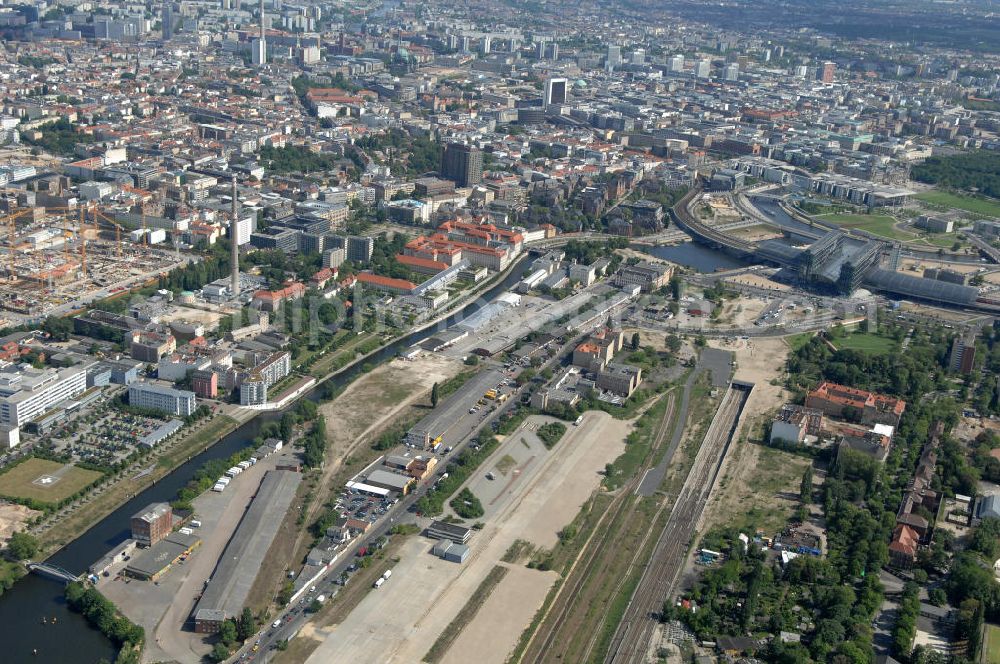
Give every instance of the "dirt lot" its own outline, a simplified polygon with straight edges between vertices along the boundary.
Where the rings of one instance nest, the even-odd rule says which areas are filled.
[[[973,441],[977,436],[985,431],[992,431],[1000,433],[1000,421],[986,418],[960,417],[958,423],[953,432],[955,437],[962,441]]]
[[[737,367],[735,379],[756,384],[746,406],[716,490],[706,511],[705,528],[731,522],[734,515],[761,521],[761,525],[774,526],[784,521],[797,504],[795,497],[803,470],[808,462],[800,457],[747,443],[745,439],[790,397],[783,387],[769,384],[771,380],[780,377],[790,348],[780,338],[760,338],[746,341],[739,340],[729,344],[712,340],[711,345],[735,352]]]
[[[519,608],[523,605],[534,607],[541,606],[551,585],[559,575],[553,571],[543,572],[522,566],[508,565],[509,572],[484,603],[476,617],[463,631],[442,660],[442,664],[464,664],[473,660],[479,664],[504,664],[508,653],[516,646],[518,638],[526,626],[525,612]],[[483,644],[490,644],[484,649]]]
[[[353,383],[333,401],[322,405],[319,412],[326,417],[327,437],[334,444],[328,452],[328,458],[337,464],[363,436],[380,428],[402,410],[427,395],[435,382],[441,383],[462,371],[462,362],[434,354],[426,353],[411,361],[397,359],[376,369]]]
[[[471,556],[462,566],[430,556],[431,540],[418,536],[406,542],[391,580],[377,592],[370,593],[343,623],[327,631],[318,627],[314,633],[327,636],[308,661],[319,663],[343,661],[415,662],[420,660],[516,538],[524,539],[546,548],[556,543],[558,530],[569,523],[600,482],[599,470],[620,454],[630,426],[603,413],[588,413],[580,427],[572,427],[552,451],[532,464],[534,471],[526,471],[522,481],[514,482],[495,505],[494,517],[470,540]],[[487,653],[495,653],[496,661],[502,661],[532,617],[556,577],[555,573],[530,573],[532,591],[530,596],[519,590],[529,583],[521,572],[509,572],[466,629],[467,634],[484,635],[481,639],[461,635],[447,654],[448,661],[478,661]],[[509,450],[505,443],[482,468],[493,467]],[[520,445],[518,431],[508,439],[512,445]],[[525,426],[537,426],[538,422],[529,420]],[[476,482],[484,470],[469,481]]]
[[[0,504],[0,545],[4,545],[14,532],[20,530],[23,523],[40,514],[40,512],[21,505],[6,503]]]
[[[759,274],[749,274],[749,273],[725,279],[727,283],[748,285],[761,288],[765,288],[778,291],[786,291],[791,289],[788,285],[779,283]]]
[[[977,271],[984,266],[974,263],[963,264],[961,263],[953,263],[922,259],[904,259],[900,261],[898,272],[921,274],[925,269],[936,268],[944,268],[963,273],[972,273]]]

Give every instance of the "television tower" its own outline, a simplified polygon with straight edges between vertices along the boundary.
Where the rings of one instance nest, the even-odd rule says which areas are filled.
[[[232,216],[230,226],[231,262],[231,289],[233,298],[237,300],[240,293],[239,276],[239,257],[238,234],[239,208],[236,175],[232,175]]]

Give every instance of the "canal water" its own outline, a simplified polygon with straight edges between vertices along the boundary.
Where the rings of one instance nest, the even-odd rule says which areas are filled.
[[[644,251],[656,257],[691,268],[702,273],[709,273],[721,270],[734,269],[747,266],[749,264],[729,256],[721,252],[690,241],[679,244],[650,247]]]
[[[113,661],[116,651],[110,642],[81,616],[70,611],[63,598],[64,584],[28,574],[0,597],[0,621],[3,644],[0,659],[4,664],[59,664],[63,663],[88,664],[104,659]],[[281,413],[262,413],[179,467],[152,486],[134,497],[51,557],[48,561],[75,573],[84,573],[91,564],[129,536],[129,518],[151,502],[171,501],[179,490],[206,461],[230,456],[254,440],[264,423],[280,418]],[[397,340],[364,362],[373,366],[393,358],[401,351],[466,318],[518,282],[523,270],[519,265],[500,283],[441,323]],[[334,388],[349,384],[361,371],[360,364],[327,380]],[[317,399],[317,387],[306,398]]]

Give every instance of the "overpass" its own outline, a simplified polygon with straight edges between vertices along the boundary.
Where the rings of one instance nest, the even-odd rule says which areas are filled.
[[[1000,250],[994,247],[983,239],[975,234],[967,233],[966,238],[985,256],[993,263],[1000,263]]]

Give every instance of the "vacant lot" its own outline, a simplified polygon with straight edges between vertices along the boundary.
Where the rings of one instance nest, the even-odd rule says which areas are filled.
[[[820,216],[819,218],[846,228],[857,229],[887,238],[905,241],[915,239],[914,235],[896,229],[894,225],[896,220],[891,216],[883,215],[855,214],[830,214]]]
[[[101,476],[99,472],[77,468],[69,464],[35,458],[31,458],[0,475],[0,495],[14,498],[31,499],[55,505],[93,483]]]
[[[916,195],[915,198],[931,205],[962,210],[979,215],[1000,217],[1000,202],[986,199],[967,196],[941,191],[927,191]]]

